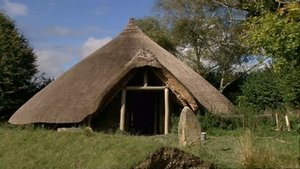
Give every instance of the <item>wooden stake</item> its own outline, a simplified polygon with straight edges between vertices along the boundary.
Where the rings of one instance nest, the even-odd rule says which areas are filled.
[[[278,115],[279,114],[275,113],[275,117],[276,125],[276,130],[280,131],[278,130],[280,130],[279,125]]]
[[[168,134],[169,130],[169,89],[167,88],[165,88],[164,93],[165,109],[165,121],[164,130],[164,134]]]
[[[289,121],[288,116],[289,115],[285,115],[285,118],[288,131],[290,131],[291,130]]]
[[[126,103],[126,91],[124,88],[122,91],[121,105],[120,114],[120,130],[123,131],[125,130],[125,119]]]

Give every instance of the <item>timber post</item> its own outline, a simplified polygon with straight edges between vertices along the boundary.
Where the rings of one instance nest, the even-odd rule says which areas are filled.
[[[123,89],[122,92],[121,104],[120,115],[120,130],[123,131],[125,130],[125,119],[126,103],[126,89]]]
[[[165,110],[165,117],[164,122],[165,120],[164,127],[164,134],[168,134],[169,132],[169,89],[166,87],[164,90],[164,94]]]

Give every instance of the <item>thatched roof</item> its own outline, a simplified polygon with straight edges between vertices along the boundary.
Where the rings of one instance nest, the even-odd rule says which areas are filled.
[[[99,49],[77,64],[39,92],[14,113],[9,122],[15,124],[42,123],[77,123],[82,121],[88,116],[92,114],[108,103],[109,96],[113,96],[116,90],[121,90],[124,84],[119,82],[133,69],[146,66],[155,67],[163,70],[165,78],[170,80],[167,83],[172,90],[182,96],[188,103],[192,109],[197,109],[193,101],[197,102],[198,106],[220,113],[228,113],[232,107],[232,104],[208,82],[184,63],[165,50],[149,38],[135,25],[134,21],[131,20],[123,32],[106,45]]]

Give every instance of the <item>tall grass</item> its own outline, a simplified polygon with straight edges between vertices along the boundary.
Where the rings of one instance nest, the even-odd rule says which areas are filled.
[[[238,152],[240,158],[239,160],[242,168],[247,169],[257,169],[257,168],[261,169],[276,168],[279,166],[275,151],[268,144],[264,145],[266,146],[260,147],[254,143],[255,138],[254,137],[250,130],[246,130],[245,135],[241,137],[239,141]]]

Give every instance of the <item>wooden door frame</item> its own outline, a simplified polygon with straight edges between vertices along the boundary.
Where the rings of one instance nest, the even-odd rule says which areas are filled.
[[[169,132],[169,92],[169,88],[166,86],[148,86],[148,73],[146,69],[144,72],[144,82],[143,86],[125,86],[122,90],[121,104],[120,113],[120,126],[119,128],[121,131],[125,131],[125,126],[126,108],[126,95],[127,91],[156,91],[154,90],[164,91],[164,108],[165,112],[164,123],[164,134],[168,134]]]

